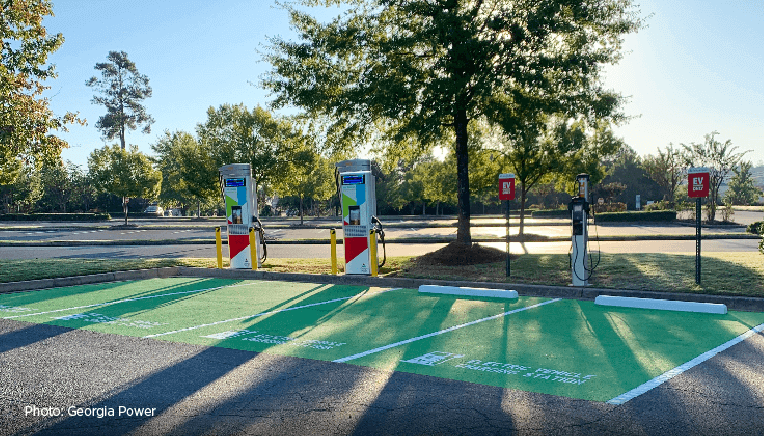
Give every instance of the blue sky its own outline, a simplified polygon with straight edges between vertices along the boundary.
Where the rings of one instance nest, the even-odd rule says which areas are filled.
[[[194,132],[196,124],[205,121],[208,106],[244,102],[249,108],[269,103],[267,93],[256,86],[262,73],[270,69],[256,51],[267,43],[266,36],[294,37],[285,12],[273,6],[273,0],[240,0],[219,2],[135,0],[54,0],[54,16],[45,20],[48,32],[64,34],[65,44],[48,59],[55,64],[60,77],[50,82],[53,112],[77,111],[89,121],[87,127],[71,126],[70,132],[60,134],[71,146],[62,157],[85,167],[89,153],[105,144],[94,124],[106,109],[90,103],[94,91],[84,83],[97,72],[94,64],[105,61],[110,50],[124,50],[142,73],[149,76],[154,95],[143,103],[155,120],[150,135],[131,130],[126,140],[150,155],[151,146],[166,129]],[[606,70],[605,85],[631,97],[625,112],[634,118],[629,124],[616,128],[616,133],[642,156],[670,144],[702,142],[704,134],[717,130],[722,141],[729,139],[741,150],[754,150],[745,157],[755,163],[764,159],[764,1],[758,0],[701,1],[697,0],[646,0],[639,2],[642,16],[653,14],[642,31],[626,37],[624,60]],[[321,15],[336,15],[337,8]]]

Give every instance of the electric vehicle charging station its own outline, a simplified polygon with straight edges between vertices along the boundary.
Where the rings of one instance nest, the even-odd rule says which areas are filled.
[[[260,266],[265,259],[265,244],[262,226],[257,215],[258,212],[255,183],[252,177],[251,167],[250,163],[233,163],[220,168],[219,173],[221,190],[226,209],[228,242],[231,269],[252,269],[255,265]],[[251,246],[250,233],[251,228],[255,229],[254,250]],[[253,264],[253,254],[257,263]]]
[[[384,233],[381,228],[381,224],[376,217],[375,179],[371,171],[371,162],[367,159],[351,159],[335,163],[338,191],[342,210],[343,228],[343,241],[346,275],[372,275],[379,264],[377,246],[377,235],[379,234],[384,244]]]
[[[587,269],[585,263],[587,255],[588,235],[588,219],[589,211],[588,192],[590,176],[587,174],[580,174],[576,177],[578,188],[578,194],[572,198],[568,208],[571,213],[572,223],[572,237],[571,260],[572,286],[588,286],[588,279],[591,273],[591,269]]]

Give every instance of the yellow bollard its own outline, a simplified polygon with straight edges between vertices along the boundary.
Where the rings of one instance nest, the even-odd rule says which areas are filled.
[[[375,229],[370,230],[369,239],[370,262],[371,272],[371,277],[378,277],[378,268],[376,250],[376,244]]]
[[[258,267],[257,248],[256,243],[255,232],[254,227],[249,227],[249,233],[250,251],[252,262],[252,269],[257,271]]]
[[[336,236],[336,229],[330,229],[331,245],[331,275],[337,275],[337,256],[336,247],[337,243]]]
[[[222,244],[221,231],[221,227],[216,227],[216,238],[217,260],[217,265],[218,269],[222,269],[223,265],[222,254]]]

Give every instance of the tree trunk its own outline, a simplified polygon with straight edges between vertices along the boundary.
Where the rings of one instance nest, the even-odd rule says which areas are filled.
[[[468,134],[467,127],[468,121],[466,109],[456,109],[455,120],[455,132],[456,136],[455,145],[455,151],[457,167],[457,206],[458,210],[457,223],[457,241],[466,244],[471,245],[470,221],[470,194],[468,164]]]
[[[200,216],[200,201],[198,198],[197,203],[197,218],[201,217]]]
[[[125,218],[124,225],[127,226],[128,222],[128,199],[125,197],[123,197],[123,210]]]
[[[422,209],[422,215],[425,215],[426,213],[425,206],[426,208],[426,204],[427,203],[423,202]]]
[[[524,219],[526,202],[527,190],[526,191],[525,186],[522,182],[520,188],[521,193],[520,204],[520,212],[519,219],[520,223],[519,226],[519,233],[518,235],[521,241],[523,237],[524,233]]]
[[[303,210],[303,197],[304,196],[300,195],[300,202],[299,206],[300,212],[300,216],[301,222],[300,220],[300,225],[303,225],[304,221]]]

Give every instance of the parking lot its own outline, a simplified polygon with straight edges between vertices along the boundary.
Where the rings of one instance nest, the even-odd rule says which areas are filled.
[[[207,434],[214,432],[252,434],[392,434],[488,434],[514,432],[525,434],[589,434],[602,432],[686,434],[753,434],[763,428],[758,405],[764,396],[762,313],[732,312],[726,315],[693,314],[600,307],[586,301],[521,296],[517,299],[465,298],[443,295],[420,295],[417,290],[303,283],[178,278],[109,283],[0,295],[0,361],[5,369],[2,373],[3,425],[12,434],[59,434],[77,428],[79,434]],[[28,416],[26,407],[61,411],[61,416]],[[126,416],[127,410],[153,410],[150,416]],[[98,419],[98,409],[108,414]]]

